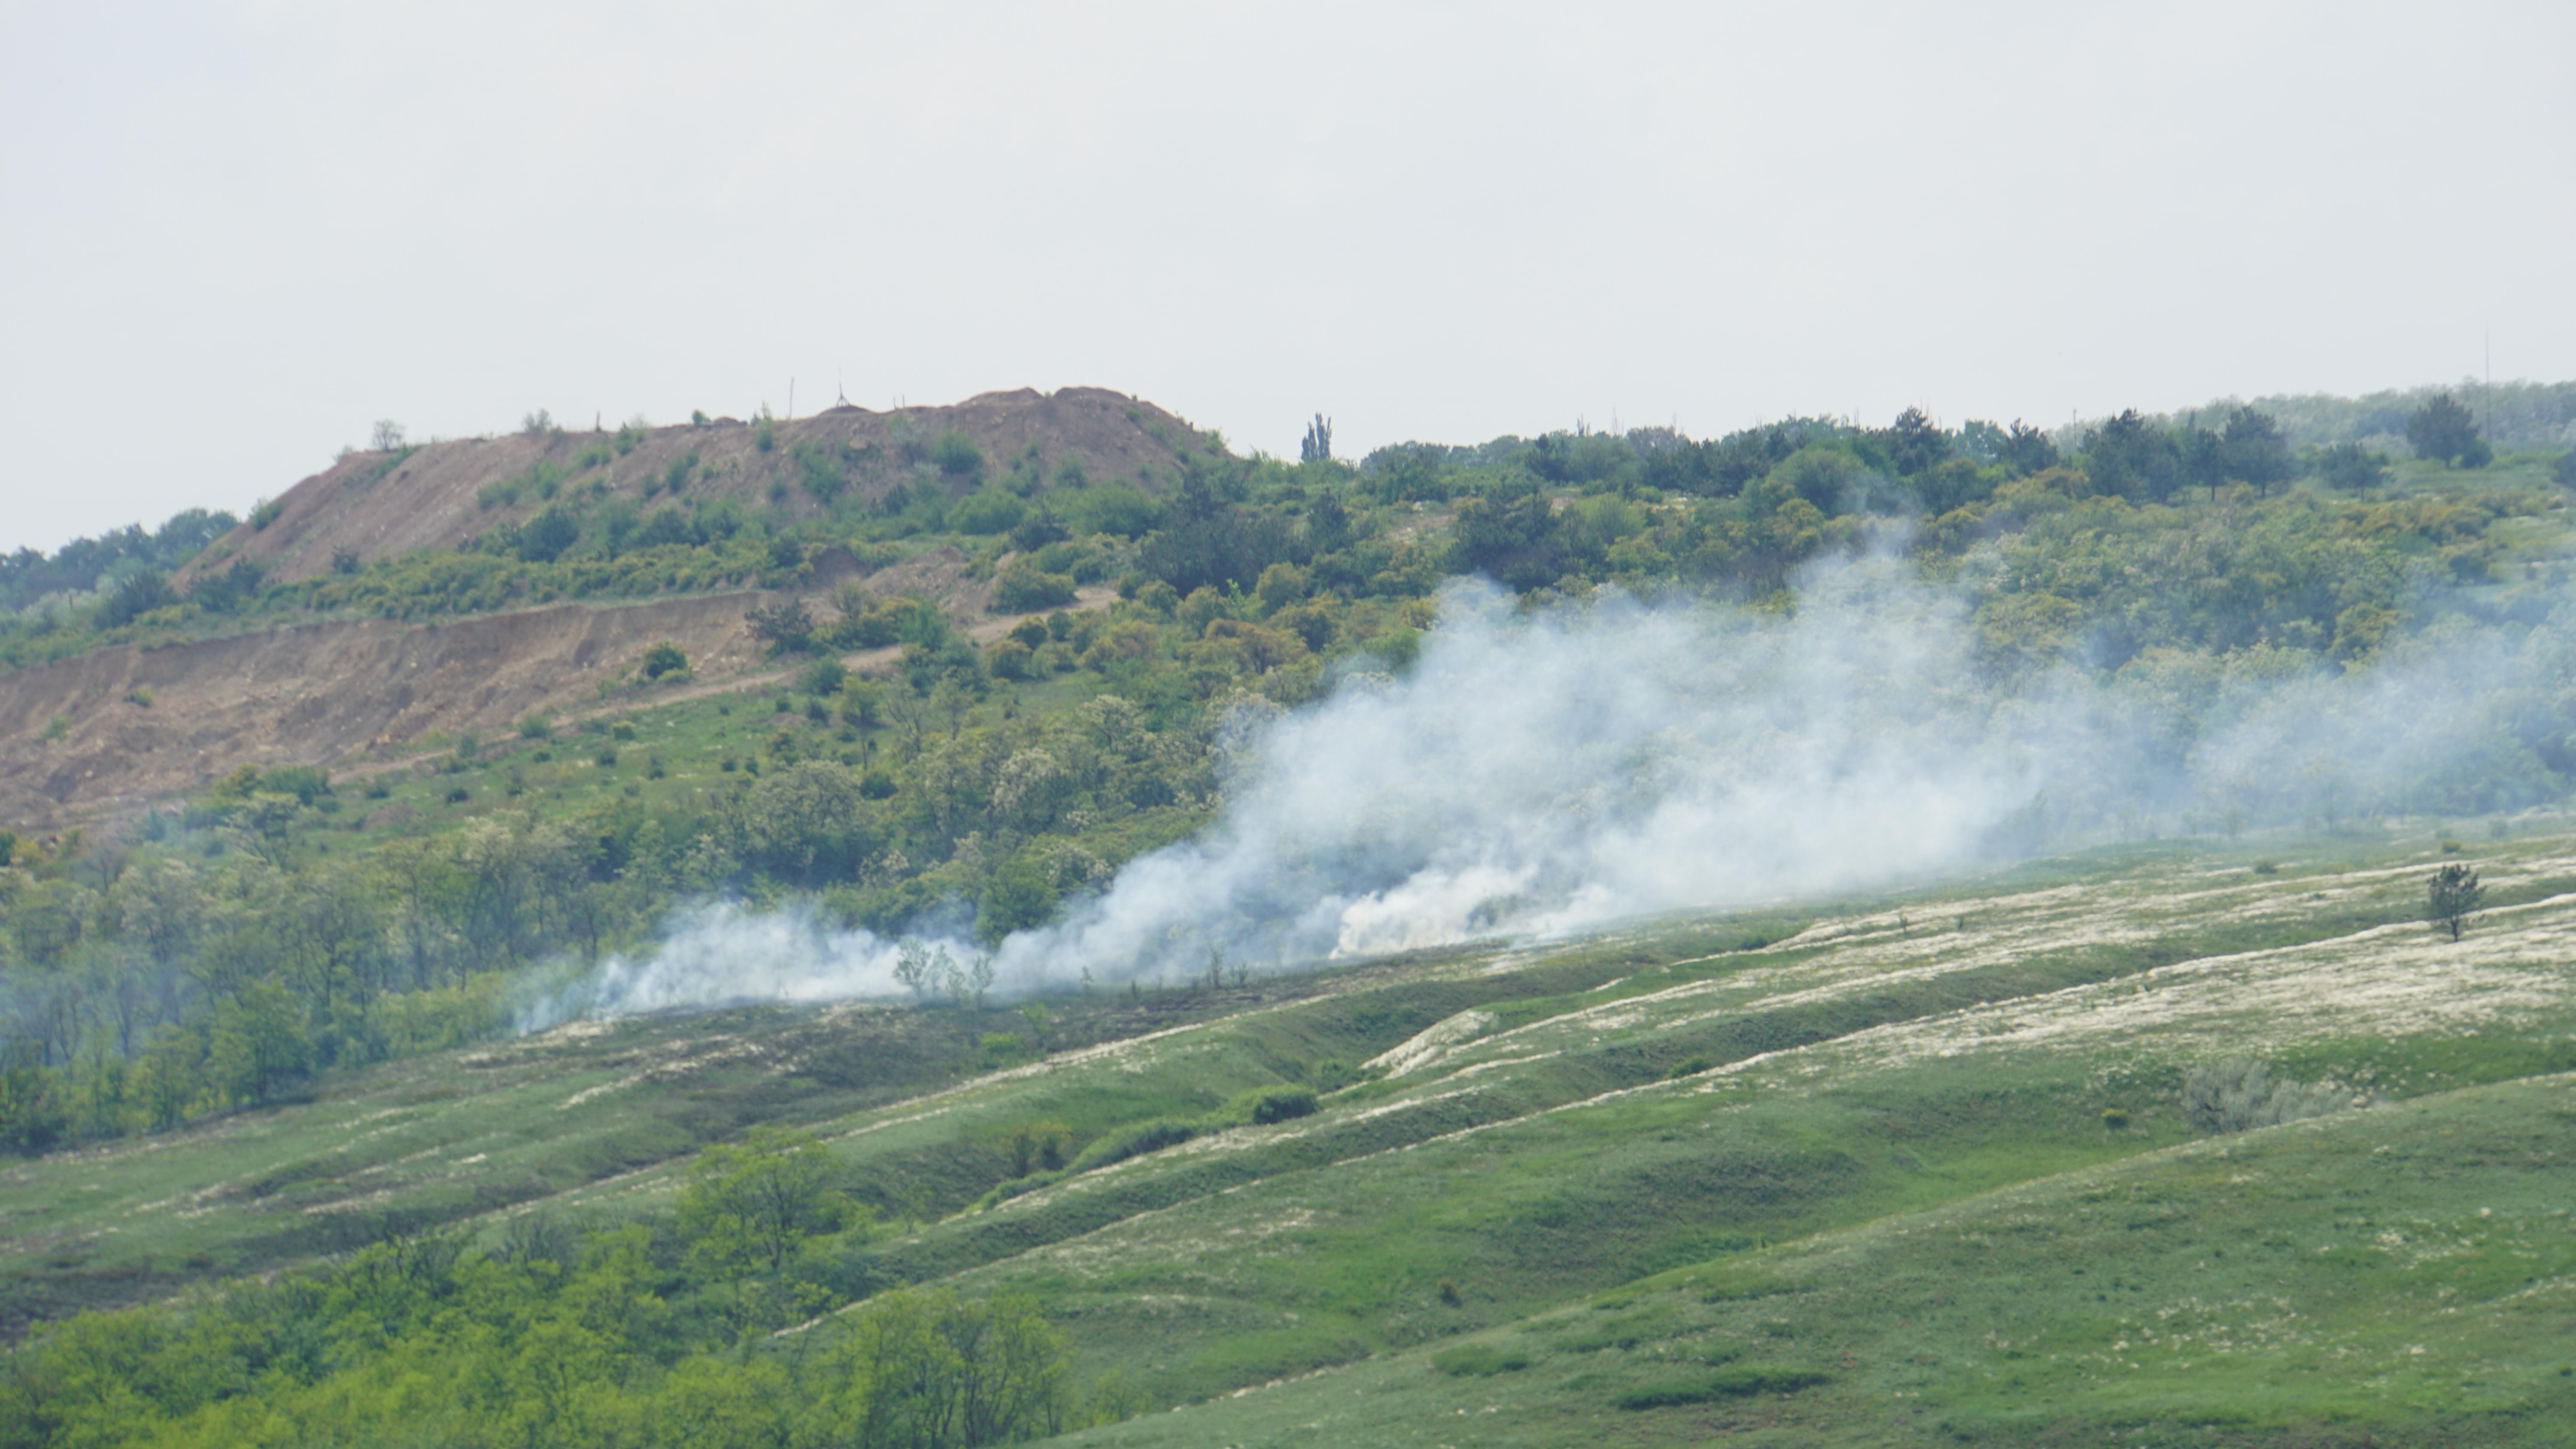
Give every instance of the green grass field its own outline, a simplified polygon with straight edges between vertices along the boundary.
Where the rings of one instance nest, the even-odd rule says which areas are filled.
[[[1759,1443],[2556,1444],[2576,1417],[2576,1172],[2576,837],[2534,818],[2475,848],[2491,901],[2456,944],[2421,921],[2432,831],[2116,847],[1946,887],[1810,909],[1662,920],[1559,945],[1461,949],[1210,990],[1102,994],[1054,1002],[1042,1027],[1009,1010],[763,1009],[590,1025],[389,1066],[302,1102],[0,1173],[0,1282],[19,1321],[340,1252],[388,1232],[462,1221],[488,1237],[530,1210],[597,1224],[666,1212],[689,1153],[764,1122],[804,1126],[827,1141],[850,1190],[896,1225],[832,1265],[850,1296],[904,1281],[1034,1293],[1088,1381],[1115,1371],[1164,1411],[1088,1435],[1099,1444],[1672,1443],[1728,1434]],[[1327,1087],[1313,1116],[1216,1131],[1097,1170],[1014,1180],[1004,1144],[1015,1127],[1061,1122],[1078,1145],[1153,1119],[1200,1118],[1243,1091],[1303,1082]],[[2193,1066],[2240,1055],[2369,1105],[2303,1123],[2205,1139],[2182,1119],[2181,1084]],[[1009,1030],[1033,1052],[997,1061],[987,1035]]]

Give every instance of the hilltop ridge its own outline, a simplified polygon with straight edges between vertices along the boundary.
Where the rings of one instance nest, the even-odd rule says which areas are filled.
[[[780,505],[792,514],[821,514],[843,491],[872,504],[925,468],[956,488],[989,479],[1044,480],[1071,462],[1089,478],[1159,488],[1172,468],[1173,441],[1197,442],[1199,430],[1158,406],[1108,389],[1070,386],[1048,394],[1027,388],[978,394],[959,403],[875,412],[846,403],[795,420],[712,418],[702,422],[576,431],[537,427],[510,434],[349,453],[322,472],[307,477],[213,543],[174,578],[182,587],[240,559],[259,565],[270,582],[289,583],[326,573],[342,553],[357,562],[423,549],[458,547],[478,535],[532,518],[558,499],[718,499]]]

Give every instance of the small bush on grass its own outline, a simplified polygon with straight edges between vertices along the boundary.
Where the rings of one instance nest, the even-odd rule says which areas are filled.
[[[1090,1171],[1188,1142],[1200,1134],[1199,1124],[1179,1119],[1162,1118],[1145,1121],[1107,1134],[1086,1147],[1073,1161],[1069,1170],[1076,1172]]]
[[[1432,1357],[1432,1364],[1439,1372],[1455,1377],[1486,1377],[1527,1368],[1533,1360],[1525,1350],[1500,1348],[1484,1344],[1464,1344],[1437,1352]]]
[[[1613,1401],[1618,1408],[1635,1411],[1767,1394],[1794,1392],[1828,1382],[1828,1375],[1808,1370],[1745,1367],[1724,1369],[1698,1379],[1644,1388],[1620,1395]]]
[[[2185,1077],[2182,1106],[2187,1121],[2199,1132],[2213,1136],[2326,1115],[2350,1105],[2349,1092],[2331,1083],[2306,1084],[2271,1081],[2264,1065],[2240,1057],[2196,1067]]]
[[[1210,1122],[1209,1126],[1269,1125],[1310,1115],[1318,1108],[1318,1097],[1313,1089],[1295,1086],[1274,1086],[1246,1092],[1230,1100]]]

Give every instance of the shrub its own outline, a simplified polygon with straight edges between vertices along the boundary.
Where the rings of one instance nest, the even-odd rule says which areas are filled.
[[[1026,505],[1014,495],[999,490],[983,490],[961,499],[948,510],[947,525],[954,531],[965,534],[988,535],[1007,533],[1020,523],[1026,512]]]
[[[614,769],[619,761],[619,755],[615,747],[602,747],[594,754],[594,763],[599,767],[605,769]]]
[[[2360,491],[2376,486],[2384,480],[2387,472],[2386,456],[2367,450],[2358,443],[2345,442],[2328,446],[2318,457],[2318,477],[2329,487],[2345,491]]]
[[[611,724],[609,731],[611,738],[619,742],[632,742],[636,737],[636,728],[631,721],[620,720]]]
[[[179,599],[161,573],[148,571],[130,576],[118,583],[99,607],[97,622],[100,628],[116,628],[132,622],[142,615],[178,603]]]
[[[1489,1377],[1499,1373],[1517,1371],[1528,1367],[1532,1360],[1525,1350],[1500,1348],[1483,1344],[1465,1344],[1437,1352],[1432,1357],[1433,1366],[1439,1371],[1454,1377]]]
[[[348,576],[354,575],[361,571],[362,561],[359,554],[353,549],[344,547],[333,550],[330,560],[330,569],[335,575]]]
[[[818,698],[840,694],[849,672],[837,659],[827,657],[813,660],[798,673],[798,690],[806,695]]]
[[[2264,1065],[2240,1057],[2196,1067],[2186,1076],[2183,1092],[2184,1117],[2196,1131],[2212,1135],[2242,1131],[2320,1116],[2342,1109],[2350,1101],[2346,1091],[2330,1083],[2308,1084],[2271,1081]]]
[[[1003,569],[997,582],[993,607],[997,613],[1027,613],[1062,607],[1076,601],[1075,583],[1068,575],[1044,573],[1028,560],[1019,560]]]
[[[647,679],[658,679],[664,674],[688,674],[688,654],[683,654],[676,642],[663,641],[646,650],[639,666]]]
[[[2109,1131],[2123,1131],[2127,1129],[2131,1120],[2129,1114],[2123,1109],[2114,1107],[2105,1109],[2101,1116],[2102,1125]]]
[[[258,501],[251,510],[249,521],[255,531],[263,531],[280,517],[283,511],[283,499],[267,498]]]
[[[987,655],[987,666],[993,677],[1008,681],[1026,680],[1032,672],[1033,651],[1025,644],[1014,639],[1006,638],[992,646]]]
[[[554,731],[550,722],[540,715],[532,713],[518,720],[516,728],[518,734],[523,740],[540,741],[552,739]]]
[[[984,465],[983,456],[972,440],[960,432],[953,430],[942,435],[930,446],[929,459],[942,473],[954,478],[975,478],[980,476]]]
[[[1634,1411],[1777,1393],[1790,1393],[1827,1382],[1825,1374],[1805,1370],[1732,1368],[1693,1381],[1648,1387],[1619,1395],[1614,1401],[1618,1408]]]
[[[1229,1101],[1218,1115],[1218,1121],[1226,1125],[1246,1124],[1269,1125],[1310,1115],[1318,1109],[1318,1095],[1314,1089],[1301,1086],[1273,1086],[1246,1092]]]
[[[1024,517],[1010,532],[1011,546],[1025,553],[1032,553],[1051,544],[1070,540],[1071,532],[1051,511],[1042,507]]]
[[[897,785],[891,774],[881,768],[871,768],[862,777],[859,790],[862,798],[870,800],[883,800],[891,797],[896,793]]]
[[[1091,1143],[1069,1165],[1077,1172],[1093,1170],[1188,1142],[1199,1135],[1197,1126],[1189,1121],[1165,1118],[1148,1120],[1107,1134]]]
[[[1025,1177],[1036,1171],[1056,1172],[1063,1168],[1070,1151],[1072,1132],[1064,1123],[1052,1119],[1015,1126],[1004,1136],[1002,1148],[1011,1165],[1011,1175],[1015,1178]]]
[[[550,563],[559,558],[580,540],[579,520],[561,507],[549,506],[517,530],[514,551],[523,561],[531,563]]]
[[[520,431],[526,436],[543,439],[550,438],[561,431],[552,418],[549,410],[541,408],[524,415]]]
[[[807,652],[815,647],[813,618],[801,600],[788,599],[751,609],[745,617],[752,633],[767,645],[772,653]]]

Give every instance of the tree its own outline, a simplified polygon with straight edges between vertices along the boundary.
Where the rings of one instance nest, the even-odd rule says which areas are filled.
[[[2452,941],[2460,940],[2465,919],[2481,907],[2485,893],[2474,868],[2455,862],[2443,865],[2428,882],[2428,920],[2448,930]]]
[[[1908,406],[1881,437],[1899,477],[1912,477],[1938,464],[1951,454],[1952,439],[1918,407]]]
[[[179,603],[180,599],[161,573],[147,570],[130,576],[119,582],[99,607],[97,622],[101,628],[115,628],[129,623],[143,614]]]
[[[1460,506],[1452,530],[1452,568],[1486,574],[1514,590],[1525,591],[1554,583],[1564,571],[1557,540],[1557,522],[1549,500],[1535,480],[1525,477],[1502,484],[1485,497],[1469,499]]]
[[[2385,479],[2387,459],[2355,442],[2343,442],[2328,446],[2317,456],[2318,477],[2329,487],[2343,491],[2360,491],[2376,486]]]
[[[248,982],[219,1009],[214,1022],[207,1070],[215,1085],[230,1101],[261,1102],[311,1068],[312,1050],[301,1010],[285,988],[269,980]]]
[[[2266,494],[2273,485],[2286,481],[2293,473],[2291,450],[2273,417],[2250,407],[2237,407],[2230,412],[2220,438],[2228,477],[2253,485],[2259,494]]]
[[[677,1203],[681,1232],[692,1241],[691,1256],[722,1270],[737,1272],[760,1267],[777,1272],[809,1232],[836,1230],[848,1221],[854,1204],[828,1185],[834,1164],[822,1143],[811,1135],[767,1127],[754,1129],[744,1143],[712,1145],[692,1163]]]
[[[746,622],[754,636],[767,645],[771,653],[807,652],[815,647],[813,618],[802,600],[787,599],[751,609],[746,615]]]
[[[1331,461],[1332,423],[1319,412],[1308,426],[1301,441],[1300,464],[1309,464]]]
[[[2492,449],[2480,434],[2473,415],[2446,391],[2431,398],[2406,420],[2406,438],[2419,457],[2436,460],[2453,467],[2482,467],[2493,459]]]
[[[807,760],[763,778],[737,801],[732,818],[732,845],[743,860],[775,880],[810,887],[853,879],[879,842],[872,813],[864,809],[860,779],[852,769],[829,761]]]
[[[2061,460],[2058,449],[2041,428],[2027,426],[2017,418],[2009,427],[1999,461],[2018,475],[2025,476],[2057,466]]]
[[[402,450],[406,445],[405,429],[399,422],[391,419],[380,419],[374,425],[370,441],[370,451],[389,452]]]
[[[551,563],[579,541],[580,527],[574,516],[559,506],[550,505],[519,528],[514,552],[524,561],[534,563]]]
[[[2177,440],[2182,481],[2189,486],[2208,489],[2213,501],[2219,489],[2228,479],[2228,456],[2223,434],[2202,429],[2195,421],[2184,429]]]
[[[2131,408],[2106,421],[2085,440],[2085,469],[2096,490],[2134,500],[2162,502],[2171,497],[2181,480],[2181,452],[2175,440]]]

